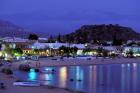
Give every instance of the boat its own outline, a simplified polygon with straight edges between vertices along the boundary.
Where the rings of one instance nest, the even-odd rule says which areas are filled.
[[[54,74],[55,72],[55,70],[53,69],[46,69],[44,70],[42,69],[38,70],[42,73],[50,74]]]
[[[43,70],[39,72],[49,74],[54,74],[54,71],[47,71]]]
[[[31,86],[29,87],[36,86],[40,86],[40,83],[38,82],[29,81],[25,81],[23,82],[14,82],[13,85],[18,86]]]

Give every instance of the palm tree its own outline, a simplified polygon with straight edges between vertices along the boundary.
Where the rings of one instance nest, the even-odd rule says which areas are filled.
[[[62,46],[58,48],[60,49],[59,50],[62,56],[67,53],[67,47],[63,46]]]
[[[12,54],[15,56],[22,56],[23,52],[21,48],[14,48],[16,49],[12,49],[13,54],[12,52]]]
[[[11,59],[13,55],[12,49],[8,46],[10,45],[5,45],[5,47],[3,51],[3,54],[6,60],[11,60]]]
[[[100,46],[97,50],[97,52],[98,56],[102,56],[103,50],[102,46],[101,48]]]
[[[74,57],[77,53],[78,49],[75,45],[74,47],[73,47],[70,49],[72,54],[73,54]]]

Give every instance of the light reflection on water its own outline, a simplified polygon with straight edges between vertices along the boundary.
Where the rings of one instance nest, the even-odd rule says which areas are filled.
[[[33,81],[37,79],[37,74],[34,70],[30,69],[32,70],[28,73],[28,78],[29,76],[28,80]]]
[[[65,88],[66,87],[72,89],[85,91],[87,93],[140,93],[140,87],[139,89],[140,83],[140,64],[132,63],[134,64],[117,64],[103,65],[85,66],[81,66],[57,67],[50,67],[40,68],[43,70],[50,70],[54,69],[55,70],[55,74],[45,73],[46,72],[41,73],[37,73],[33,71],[32,71],[28,73],[16,71],[14,72],[20,79],[29,80],[37,80],[44,81],[44,84],[48,85],[52,85],[61,87]],[[72,78],[72,82],[71,80]]]
[[[67,68],[66,67],[62,67],[61,69],[60,67],[59,74],[59,79],[60,77],[59,81],[60,87],[64,87],[63,88],[66,86],[67,76]]]

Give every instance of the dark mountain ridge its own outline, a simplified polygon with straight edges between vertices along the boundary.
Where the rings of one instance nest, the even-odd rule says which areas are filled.
[[[0,20],[0,37],[19,37],[26,38],[30,35],[28,34],[36,34],[41,37],[47,37],[47,34],[43,33],[38,33],[40,32],[36,33],[38,32],[29,31],[23,28],[12,23],[8,21],[6,21]]]
[[[24,30],[24,29],[8,21],[6,21],[0,20],[0,37],[7,37],[5,36],[14,37],[12,36],[17,37],[26,37],[31,33]]]
[[[115,25],[111,24],[107,25],[103,24],[104,25],[85,25],[78,29],[74,32],[71,33],[64,36],[65,40],[69,40],[77,43],[82,43],[91,42],[95,40],[106,41],[112,41],[115,36],[117,39],[126,40],[140,40],[140,33],[134,31],[132,28],[126,27],[121,26],[117,24]]]

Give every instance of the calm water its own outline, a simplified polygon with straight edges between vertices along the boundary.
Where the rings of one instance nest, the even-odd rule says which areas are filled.
[[[58,67],[48,67],[42,68],[42,70],[46,71],[50,69],[54,69],[56,70],[55,74],[41,73],[37,73],[33,71],[28,72],[30,73],[15,71],[14,73],[20,78],[26,80],[37,80],[44,81],[44,84],[48,85],[52,85],[62,87],[67,87],[71,89],[80,90],[84,91],[87,93],[140,93],[140,64],[132,63],[134,64],[118,64],[102,65],[86,66],[82,66]],[[73,79],[73,81],[70,80]]]

